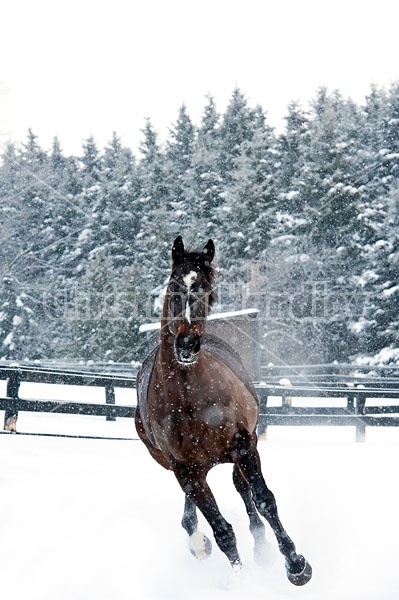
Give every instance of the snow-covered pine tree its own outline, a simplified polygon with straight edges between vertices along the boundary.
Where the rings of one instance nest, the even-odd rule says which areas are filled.
[[[249,107],[244,94],[236,87],[233,92],[226,110],[222,117],[219,132],[221,145],[219,167],[220,172],[224,181],[229,182],[233,170],[235,166],[235,162],[241,153],[243,143],[250,141],[253,137],[257,122],[255,111]]]
[[[326,89],[320,89],[314,105],[314,117],[311,122],[311,139],[306,158],[305,188],[304,192],[306,199],[306,210],[311,228],[310,234],[316,242],[320,241],[336,248],[344,246],[348,238],[348,234],[352,235],[357,224],[356,219],[357,214],[356,208],[359,192],[353,180],[354,175],[350,166],[351,146],[355,142],[348,137],[345,120],[347,107],[346,103],[337,92],[328,96]]]
[[[123,147],[119,138],[114,134],[112,139],[105,149],[103,159],[103,164],[99,182],[100,189],[97,198],[97,202],[93,207],[93,217],[97,223],[96,250],[104,249],[112,259],[114,268],[118,269],[131,263],[134,255],[135,247],[135,239],[140,230],[141,210],[141,205],[138,200],[139,192],[139,186],[134,158],[130,150]]]
[[[91,136],[84,142],[82,147],[83,153],[79,160],[79,173],[81,185],[79,192],[75,198],[80,214],[78,225],[79,232],[70,256],[75,266],[75,274],[84,272],[91,257],[95,252],[100,243],[99,239],[101,227],[98,214],[96,210],[101,201],[101,179],[103,167],[103,160],[101,154],[93,137]]]
[[[20,171],[17,152],[15,145],[8,143],[3,154],[0,169],[0,216],[2,225],[1,232],[0,257],[0,265],[5,266],[14,260],[21,252],[24,246],[24,241],[21,237],[21,232],[24,227],[23,216],[20,210],[21,195],[22,191],[20,188]],[[2,269],[1,275],[6,275]]]
[[[67,351],[69,356],[80,359],[89,357],[94,360],[102,361],[112,357],[113,340],[117,319],[115,299],[118,290],[117,277],[110,258],[106,254],[103,248],[96,253],[92,252],[84,273],[74,287],[74,298],[67,313],[68,342]]]
[[[168,215],[170,223],[170,230],[174,230],[175,233],[184,233],[188,226],[195,207],[196,199],[193,193],[192,183],[194,178],[193,167],[193,156],[195,145],[196,134],[194,126],[188,113],[185,105],[181,105],[176,122],[172,127],[166,145],[166,163],[167,183],[169,190],[170,203],[168,209]]]
[[[16,283],[12,276],[5,275],[3,278],[0,290],[0,358],[10,360],[22,360],[26,358],[33,359],[45,356],[48,348],[46,341],[38,335],[40,330],[34,316],[34,312],[31,307],[32,303],[32,299],[23,291],[17,292],[16,287]]]
[[[366,304],[363,314],[354,325],[354,330],[358,333],[363,353],[374,355],[384,349],[389,360],[389,349],[397,348],[399,341],[399,186],[397,182],[392,188],[388,196],[386,204],[386,216],[378,231],[377,239],[364,250],[367,262],[360,281],[362,291],[366,297]]]
[[[278,155],[279,167],[277,171],[279,191],[279,211],[283,214],[287,214],[290,221],[295,218],[296,213],[300,215],[301,221],[303,218],[303,209],[306,198],[304,196],[304,180],[306,169],[306,157],[310,143],[309,116],[297,102],[291,102],[288,107],[285,129],[278,138]]]
[[[197,141],[193,157],[193,179],[192,183],[194,196],[194,201],[191,208],[195,217],[196,225],[203,236],[217,238],[221,230],[221,224],[218,209],[223,202],[224,190],[223,180],[219,171],[220,153],[219,121],[220,117],[216,109],[214,99],[210,96],[204,110],[201,122],[198,131]]]
[[[272,128],[268,125],[262,109],[258,108],[253,111],[252,134],[251,138],[242,142],[240,155],[236,157],[233,171],[230,175],[230,180],[226,185],[225,202],[219,211],[219,217],[222,221],[221,212],[225,217],[224,228],[226,246],[222,244],[223,252],[234,265],[247,264],[255,260],[262,260],[272,237],[272,232],[275,227],[277,193],[276,182],[277,162],[275,140]]]
[[[170,239],[172,239],[173,233],[170,228],[171,213],[170,209],[171,193],[168,183],[168,171],[165,156],[158,141],[158,135],[149,119],[143,130],[144,138],[140,146],[140,150],[142,157],[138,165],[138,176],[140,192],[139,201],[141,208],[141,215],[140,230],[136,237],[136,247],[135,260],[143,266],[147,293],[159,286],[167,276],[170,266]]]
[[[148,341],[145,335],[138,332],[141,324],[151,321],[153,316],[153,299],[147,292],[145,272],[141,264],[134,263],[124,268],[118,277],[116,299],[116,309],[118,320],[114,335],[111,358],[116,361],[142,361],[148,351]]]

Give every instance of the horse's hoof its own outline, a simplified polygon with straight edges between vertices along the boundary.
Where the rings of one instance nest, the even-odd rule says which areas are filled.
[[[242,574],[242,566],[243,566],[240,559],[237,560],[231,563],[232,568],[234,573],[238,575]]]
[[[297,573],[290,571],[286,564],[287,576],[290,582],[294,585],[298,586],[302,586],[309,582],[312,576],[312,569],[310,565],[303,556],[300,555],[299,557],[305,564],[301,571]]]
[[[189,547],[191,554],[200,560],[204,560],[208,558],[212,551],[212,546],[211,542],[207,536],[200,532],[201,531],[196,530],[189,538]]]

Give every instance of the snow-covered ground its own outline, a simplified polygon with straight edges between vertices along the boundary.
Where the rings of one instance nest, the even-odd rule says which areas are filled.
[[[209,481],[225,517],[233,524],[244,565],[243,573],[235,578],[225,556],[215,546],[210,560],[199,562],[190,555],[185,534],[180,525],[184,498],[173,476],[154,463],[140,441],[119,441],[0,435],[2,462],[0,472],[0,543],[1,595],[8,600],[224,600],[241,600],[245,598],[330,600],[396,600],[399,596],[398,542],[399,536],[399,484],[398,479],[399,429],[368,429],[366,444],[355,444],[353,428],[305,428],[269,428],[268,441],[259,443],[265,478],[276,496],[281,519],[300,551],[313,566],[313,580],[304,588],[295,588],[287,580],[283,561],[269,529],[268,536],[274,547],[275,561],[267,568],[256,567],[252,555],[252,542],[244,507],[231,482],[231,465],[222,465],[210,472]],[[133,421],[125,419],[107,423],[103,418],[20,413],[18,430],[135,437]],[[71,397],[77,390],[45,387],[50,397]],[[43,396],[44,388],[31,385],[20,393],[25,397]],[[102,391],[86,388],[84,400],[93,400]],[[118,401],[131,402],[130,393],[120,391]],[[211,536],[209,526],[201,519],[201,528]]]

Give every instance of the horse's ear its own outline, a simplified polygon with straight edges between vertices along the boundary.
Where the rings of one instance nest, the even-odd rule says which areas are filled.
[[[204,247],[203,249],[203,253],[208,261],[210,263],[211,263],[214,257],[215,253],[215,248],[214,243],[212,239],[209,239],[207,243]]]
[[[172,247],[172,255],[173,265],[177,265],[183,262],[184,254],[184,250],[185,252],[182,236],[179,235],[175,240]]]

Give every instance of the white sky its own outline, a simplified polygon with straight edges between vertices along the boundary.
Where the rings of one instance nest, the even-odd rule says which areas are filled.
[[[340,89],[344,95],[361,102],[372,82],[387,86],[399,79],[399,2],[395,0],[336,0],[329,2],[316,0],[102,0],[1,0],[0,7],[0,131],[1,140],[23,141],[30,126],[39,137],[39,142],[46,148],[57,134],[66,153],[80,153],[82,140],[93,134],[100,146],[106,144],[115,129],[125,143],[136,150],[146,117],[150,117],[163,138],[177,115],[178,108],[184,102],[195,122],[199,122],[208,92],[214,96],[219,110],[223,111],[234,87],[238,86],[246,95],[251,105],[261,104],[268,113],[271,125],[280,126],[289,101],[297,98],[305,104],[321,85]]]

